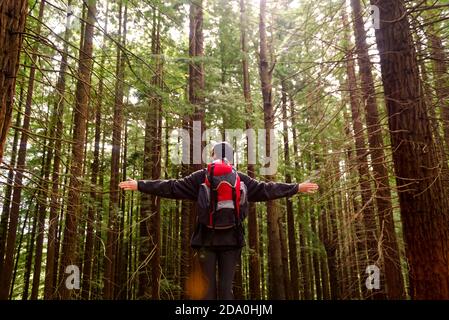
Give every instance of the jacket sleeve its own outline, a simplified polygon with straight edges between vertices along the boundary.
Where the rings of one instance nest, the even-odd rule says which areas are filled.
[[[258,202],[272,200],[285,197],[290,197],[298,193],[298,183],[287,183],[265,182],[261,182],[251,178],[244,174],[239,172],[240,177],[247,187],[248,193],[248,201],[253,202]]]
[[[162,180],[138,180],[138,190],[144,193],[150,194],[166,198],[174,199],[178,199],[197,200],[198,192],[200,186],[203,182],[205,178],[205,174],[204,170],[199,170],[186,177],[180,179]]]

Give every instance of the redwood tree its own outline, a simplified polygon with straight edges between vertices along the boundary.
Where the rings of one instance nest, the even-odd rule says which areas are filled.
[[[249,273],[249,295],[251,299],[261,299],[260,280],[259,246],[258,229],[258,223],[256,211],[256,203],[250,202],[248,210],[248,236],[250,252]],[[247,130],[252,130],[252,122],[250,118],[253,113],[253,108],[250,83],[248,62],[247,23],[245,0],[240,0],[240,28],[241,36],[242,62],[243,88],[243,95],[244,95],[247,117],[245,124]],[[254,159],[250,159],[250,147],[249,142],[250,137],[247,138],[247,173],[250,178],[255,178],[255,172]]]
[[[297,300],[299,299],[299,273],[295,226],[295,221],[293,211],[293,204],[292,199],[288,198],[286,199],[287,211],[288,244],[290,275],[292,299]],[[287,95],[287,85],[285,79],[282,82],[282,115],[283,131],[284,153],[284,158],[286,170],[285,179],[286,183],[292,183],[292,178],[289,170],[291,165],[290,160],[290,148],[288,136],[287,113],[288,96]]]
[[[403,0],[374,0],[370,2],[380,8],[380,28],[375,30],[380,59],[381,71],[387,110],[393,156],[406,249],[410,275],[410,294],[413,299],[449,299],[449,270],[447,264],[449,257],[448,197],[444,189],[440,173],[441,163],[438,163],[437,151],[431,132],[431,125],[427,112],[427,108],[418,71],[417,57]]]
[[[0,163],[2,162],[5,145],[9,129],[13,107],[15,91],[16,77],[19,65],[19,59],[26,19],[28,6],[28,0],[6,0],[0,2],[0,48],[2,48],[0,55],[0,64],[1,68],[0,75]]]
[[[273,67],[270,63],[268,55],[268,44],[266,26],[266,0],[260,0],[260,16],[259,25],[260,47],[259,68],[263,101],[264,121],[264,125],[266,132],[266,147],[265,151],[267,156],[273,157],[274,150],[270,150],[271,131],[274,127],[274,115],[272,99],[272,73]],[[280,239],[279,216],[279,212],[275,201],[272,200],[267,202],[268,245],[271,299],[285,299],[286,295],[285,293],[283,269]],[[271,175],[268,175],[266,180],[271,181],[275,178]]]
[[[161,226],[160,209],[160,199],[156,196],[146,194],[142,194],[141,216],[148,218],[141,223],[145,223],[145,239],[141,238],[141,242],[150,257],[144,257],[149,261],[145,267],[143,267],[147,274],[141,276],[145,278],[145,291],[140,293],[153,299],[160,299],[160,286],[161,268],[160,264],[161,246],[161,239],[160,230]],[[143,175],[145,179],[159,179],[161,170],[160,162],[161,158],[161,128],[160,123],[162,103],[162,99],[160,95],[152,92],[148,96],[149,100],[145,128],[145,141],[144,154]],[[161,53],[161,41],[160,36],[161,18],[159,14],[154,11],[153,16],[152,41],[152,54],[156,57],[154,69],[155,71],[152,77],[151,84],[155,91],[161,90],[163,86],[162,77],[162,62],[159,56]]]
[[[30,72],[28,82],[24,116],[23,129],[20,140],[17,163],[17,171],[14,180],[14,188],[10,213],[5,252],[5,257],[3,271],[0,277],[0,299],[7,299],[12,278],[16,235],[19,217],[20,207],[22,197],[23,179],[26,166],[27,144],[28,144],[30,123],[31,118],[32,100],[34,89],[38,55],[38,41],[33,46],[32,51]],[[39,8],[39,21],[43,20],[42,19],[45,6],[45,1],[41,1]],[[12,96],[6,94],[5,98],[8,105],[12,105]],[[41,25],[39,22],[37,33],[40,34]],[[4,151],[0,151],[0,159],[3,152]],[[3,150],[3,146],[0,144],[1,150]],[[5,16],[5,21],[9,20]],[[11,7],[5,9],[11,10]],[[9,127],[9,119],[7,124]],[[3,106],[3,98],[2,103]]]
[[[119,199],[120,193],[118,185],[120,177],[120,158],[121,142],[123,123],[123,108],[124,86],[125,58],[124,53],[121,48],[125,46],[126,36],[126,4],[123,10],[123,1],[120,1],[119,8],[119,40],[117,46],[116,77],[114,100],[114,114],[113,119],[112,142],[111,170],[110,189],[109,215],[107,237],[104,280],[104,299],[115,299],[115,287],[114,278],[117,270],[116,257],[117,251],[119,224],[118,219],[120,210],[119,203]],[[92,235],[93,229],[92,221],[87,220],[90,224],[89,229]]]
[[[204,91],[205,87],[204,68],[204,64],[201,59],[204,55],[204,49],[203,44],[204,40],[203,29],[203,0],[190,0],[189,23],[189,53],[190,61],[189,65],[188,94],[189,103],[193,106],[193,116],[187,116],[184,122],[189,130],[191,146],[190,147],[191,162],[193,159],[193,164],[189,166],[187,172],[184,169],[183,174],[202,169],[203,165],[201,159],[196,159],[198,150],[202,152],[204,145],[202,141],[194,141],[193,122],[199,122],[201,127],[199,134],[202,134],[205,129],[205,123],[204,119],[205,113],[205,102]],[[186,271],[193,275],[195,274],[192,263],[193,253],[188,244],[195,222],[196,214],[196,206],[192,203],[188,201],[183,201],[182,208],[182,225],[183,247],[181,247],[184,257],[180,258],[185,262]],[[191,285],[196,277],[190,277],[190,283]]]
[[[62,298],[67,299],[71,297],[72,293],[65,285],[66,267],[77,264],[78,226],[79,219],[81,212],[80,193],[82,184],[80,179],[83,171],[84,147],[85,143],[87,114],[90,97],[91,76],[93,61],[92,59],[94,27],[96,16],[96,0],[88,0],[86,3],[88,7],[87,19],[84,31],[84,43],[80,50],[78,76],[75,97],[73,139],[72,158],[70,169],[70,179],[66,217],[59,278],[60,292]]]
[[[365,118],[368,135],[369,150],[371,157],[371,164],[373,168],[373,176],[376,187],[374,193],[378,214],[378,218],[380,229],[380,237],[384,239],[382,245],[385,281],[388,297],[391,299],[401,299],[405,298],[404,283],[402,277],[399,251],[396,237],[390,189],[389,176],[385,159],[383,139],[379,116],[375,89],[368,49],[360,0],[351,0],[351,4],[353,11],[355,40],[361,84],[361,88],[365,113]]]

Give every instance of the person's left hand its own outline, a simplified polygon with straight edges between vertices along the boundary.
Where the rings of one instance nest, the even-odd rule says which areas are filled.
[[[298,193],[315,193],[319,188],[319,186],[315,183],[307,182],[303,182],[298,185]]]

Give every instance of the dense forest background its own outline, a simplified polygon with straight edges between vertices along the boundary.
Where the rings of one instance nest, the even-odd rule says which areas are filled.
[[[261,164],[248,162],[246,137],[232,141],[238,151],[237,168],[258,179],[292,182],[310,180],[320,185],[320,193],[251,205],[246,227],[247,244],[235,277],[234,294],[242,299],[449,299],[449,72],[449,1],[359,0],[190,0],[1,0],[0,5],[0,160],[0,299],[164,299],[195,298],[201,290],[201,280],[189,242],[195,219],[195,207],[191,202],[169,200],[117,189],[120,180],[179,178],[205,165],[174,163],[171,154],[183,151],[173,133],[182,128],[193,134],[193,122],[200,121],[202,130],[213,129],[222,134],[227,129],[275,129],[279,160],[275,175],[260,175]]]

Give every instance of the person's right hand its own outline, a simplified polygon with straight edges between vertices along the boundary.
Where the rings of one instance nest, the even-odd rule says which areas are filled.
[[[123,181],[119,183],[119,187],[124,190],[126,191],[130,190],[133,191],[137,191],[138,189],[138,184],[136,180],[126,180],[128,181]]]

